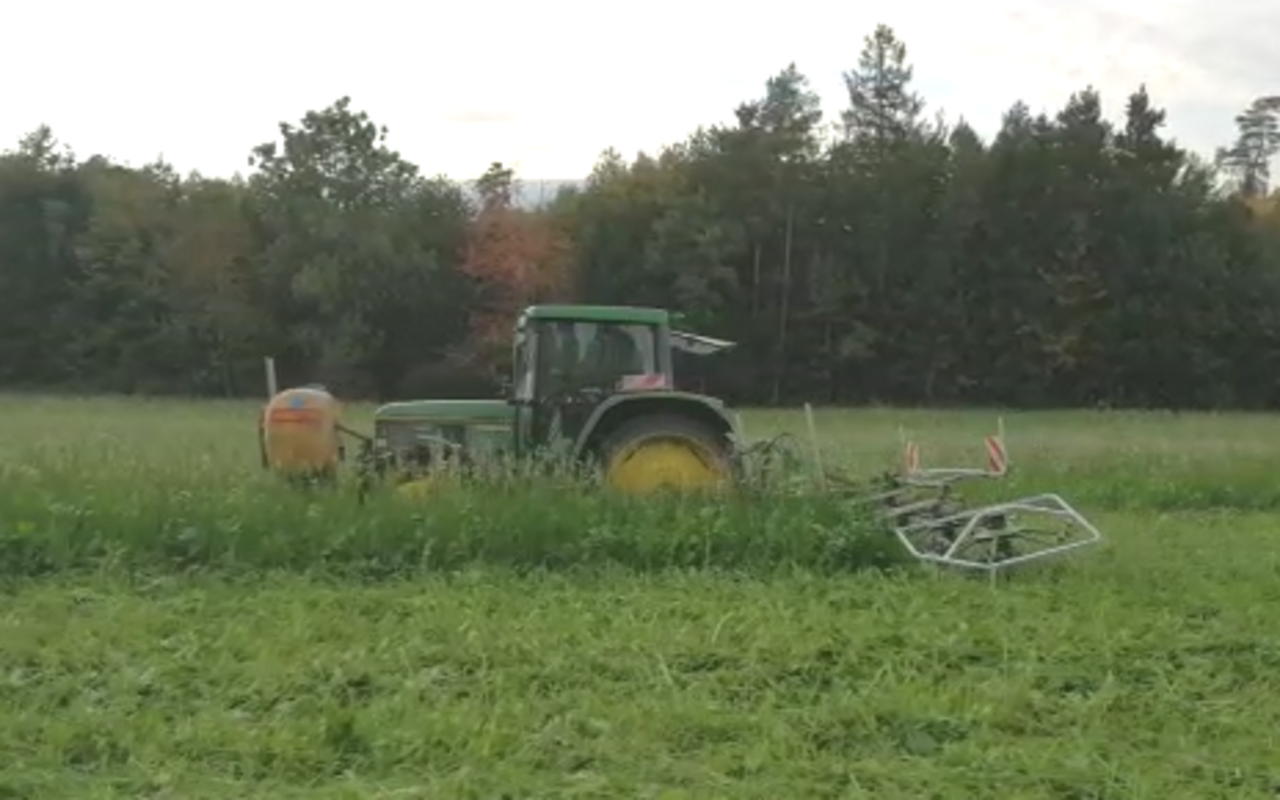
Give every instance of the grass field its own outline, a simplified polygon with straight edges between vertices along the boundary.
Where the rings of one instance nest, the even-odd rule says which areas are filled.
[[[837,507],[804,501],[757,508],[621,507],[570,492],[460,492],[421,510],[379,505],[359,511],[349,497],[309,498],[275,491],[257,470],[253,404],[0,399],[0,798],[175,797],[525,798],[529,797],[766,798],[1251,798],[1280,794],[1278,580],[1275,514],[1280,508],[1280,417],[1075,413],[1005,414],[1014,472],[1000,494],[1057,489],[1102,528],[1108,542],[1060,566],[995,583],[915,570],[847,569],[869,561],[863,542],[843,539]],[[923,444],[925,462],[978,463],[996,412],[865,411],[819,411],[824,458],[870,474],[894,464],[900,422]],[[805,430],[798,413],[746,413],[750,434]]]

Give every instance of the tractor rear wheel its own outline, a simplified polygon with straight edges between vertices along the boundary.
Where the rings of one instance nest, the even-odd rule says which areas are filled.
[[[628,421],[607,437],[600,450],[604,481],[612,488],[628,493],[640,494],[662,489],[693,490],[717,488],[731,480],[732,470],[727,443],[708,426],[688,417],[670,413],[645,415]]]

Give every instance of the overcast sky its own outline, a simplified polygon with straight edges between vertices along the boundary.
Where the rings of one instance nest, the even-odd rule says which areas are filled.
[[[249,148],[276,135],[278,126],[349,93],[355,106],[389,128],[390,144],[430,173],[471,180],[495,159],[509,163],[525,178],[572,179],[585,175],[601,150],[611,145],[627,155],[684,137],[697,124],[727,120],[737,102],[760,95],[765,80],[792,60],[810,77],[833,117],[845,103],[841,72],[854,66],[864,37],[879,22],[888,23],[905,41],[929,110],[963,115],[988,135],[1012,101],[1022,97],[1036,110],[1058,108],[1070,92],[1090,82],[1101,90],[1108,116],[1121,115],[1126,95],[1142,81],[1170,114],[1170,132],[1186,145],[1207,154],[1233,136],[1233,115],[1257,95],[1280,93],[1280,28],[1280,1],[1138,0],[1112,4],[1093,0],[898,0],[886,4],[808,0],[773,3],[718,0],[612,0],[608,3],[562,0],[476,0],[464,3],[364,0],[354,3],[223,0],[64,0],[60,3],[7,3],[0,56],[0,150],[43,121],[82,158],[99,152],[138,166],[161,154],[180,170],[222,175],[246,171]]]

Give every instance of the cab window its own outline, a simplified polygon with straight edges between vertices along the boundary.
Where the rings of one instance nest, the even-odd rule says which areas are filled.
[[[571,391],[587,387],[614,388],[623,375],[657,372],[656,337],[652,328],[646,325],[567,321],[548,322],[540,334],[538,366],[538,379],[548,392]]]

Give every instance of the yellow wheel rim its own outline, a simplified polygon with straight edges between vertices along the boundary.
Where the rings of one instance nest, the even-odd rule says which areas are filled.
[[[714,488],[722,484],[727,476],[725,469],[712,457],[696,444],[687,440],[675,438],[654,438],[642,442],[623,452],[608,465],[605,481],[613,488],[630,493],[644,493],[666,488],[681,490]]]

